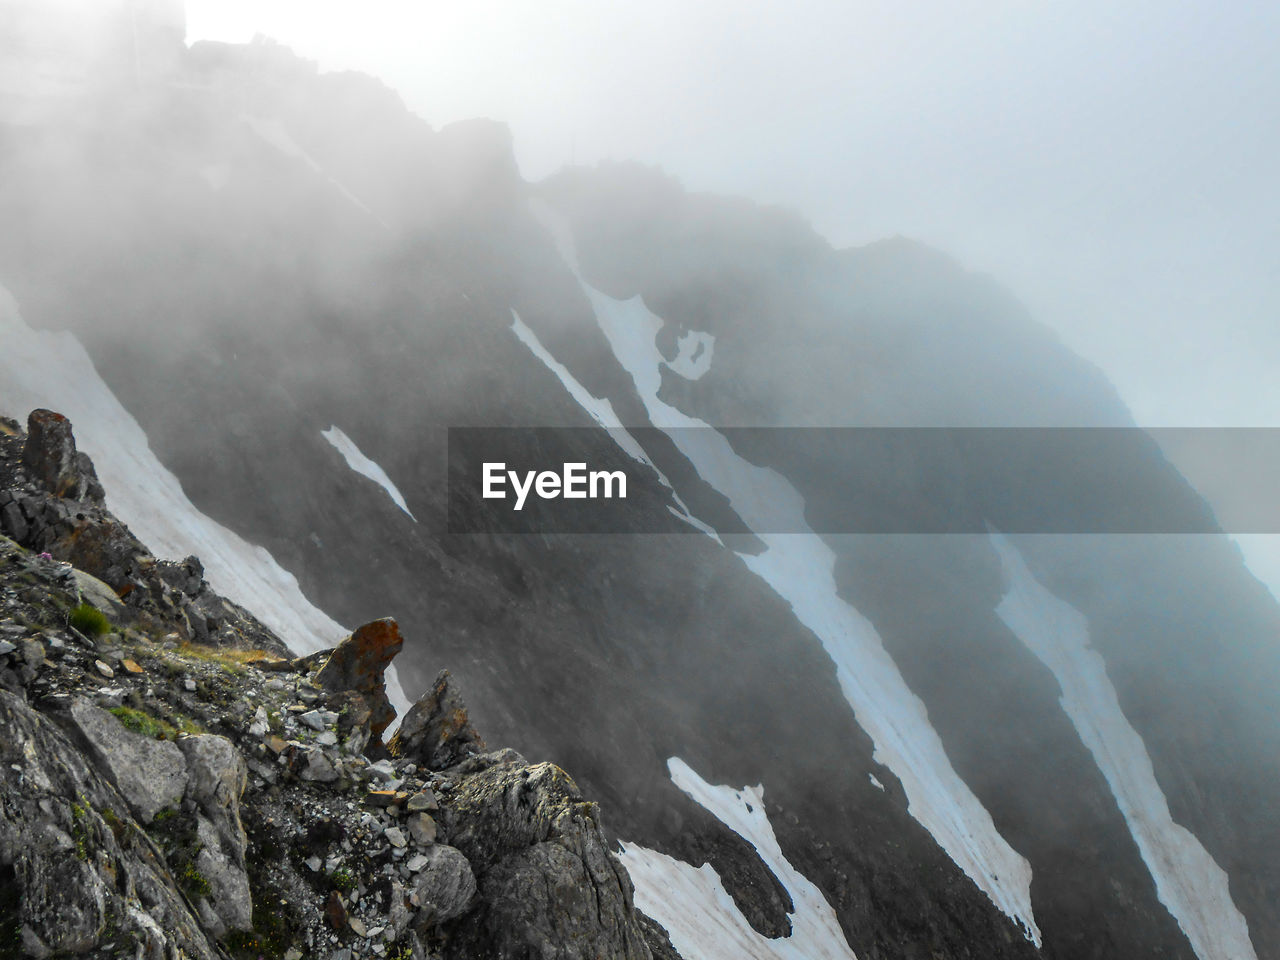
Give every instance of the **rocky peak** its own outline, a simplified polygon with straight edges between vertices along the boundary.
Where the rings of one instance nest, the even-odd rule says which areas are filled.
[[[57,497],[75,500],[86,500],[101,504],[104,500],[104,493],[90,458],[77,450],[70,421],[65,416],[49,410],[37,409],[29,415],[27,432],[28,438],[22,452],[22,462],[34,480],[50,493]]]

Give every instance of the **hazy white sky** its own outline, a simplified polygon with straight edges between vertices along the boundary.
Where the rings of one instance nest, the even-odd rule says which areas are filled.
[[[1143,424],[1159,425],[1280,424],[1280,191],[1277,187],[1280,4],[1236,0],[1078,0],[1072,4],[1007,0],[654,0],[641,4],[593,0],[416,0],[188,0],[189,39],[245,40],[262,31],[330,69],[357,68],[380,76],[433,126],[478,115],[509,122],[525,177],[540,178],[569,160],[634,159],[659,164],[694,188],[739,193],[798,209],[838,246],[900,233],[931,242],[1008,285],[1074,347],[1107,369]]]

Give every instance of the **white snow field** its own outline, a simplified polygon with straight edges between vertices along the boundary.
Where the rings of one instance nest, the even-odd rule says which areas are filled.
[[[760,857],[791,896],[794,910],[789,914],[793,931],[786,938],[770,939],[754,931],[725,890],[717,873],[708,863],[698,868],[636,844],[624,842],[621,858],[634,882],[636,905],[666,928],[677,951],[688,960],[856,960],[834,912],[819,889],[791,866],[780,849],[763,804],[763,787],[734,788],[708,784],[680,758],[669,758],[667,767],[676,786],[754,847]]]
[[[757,467],[737,455],[725,437],[700,420],[688,416],[658,398],[663,360],[655,341],[663,321],[650,312],[639,296],[620,301],[593,289],[578,273],[571,232],[554,212],[542,204],[533,210],[560,247],[561,256],[575,273],[619,362],[632,378],[653,425],[664,430],[707,483],[727,497],[736,513],[767,547],[760,555],[740,554],[745,564],[791,605],[798,619],[814,632],[837,667],[840,686],[858,721],[875,743],[875,759],[898,775],[908,799],[910,813],[999,909],[1021,926],[1027,938],[1038,945],[1042,942],[1031,904],[1031,866],[998,832],[987,810],[953,769],[922,701],[911,692],[872,624],[838,595],[834,579],[835,554],[805,523],[803,498],[785,478],[771,469]],[[807,532],[780,534],[758,532],[779,529]]]
[[[250,543],[201,513],[188,499],[176,477],[156,458],[141,427],[100,378],[88,354],[70,332],[34,331],[22,318],[12,295],[0,286],[0,412],[23,420],[32,409],[45,407],[70,417],[78,447],[90,456],[106,491],[107,505],[157,557],[176,560],[195,553],[202,561],[207,579],[215,590],[249,610],[299,654],[330,647],[351,632],[313,605],[302,592],[295,577],[279,565],[266,549]],[[410,705],[392,666],[387,673],[388,694],[401,717]]]
[[[404,497],[381,466],[366,456],[349,437],[346,433],[336,426],[331,425],[329,429],[321,432],[322,436],[340,453],[348,466],[355,472],[371,480],[380,486],[397,506],[416,523],[416,518],[409,509]]]
[[[1157,896],[1175,918],[1200,960],[1257,960],[1245,920],[1230,898],[1227,875],[1189,831],[1174,822],[1142,739],[1125,718],[1101,655],[1091,647],[1087,618],[1038,582],[1010,538],[994,533],[990,538],[1002,564],[1008,590],[995,610],[1004,623],[1052,672],[1062,691],[1061,704],[1106,779],[1156,885]]]

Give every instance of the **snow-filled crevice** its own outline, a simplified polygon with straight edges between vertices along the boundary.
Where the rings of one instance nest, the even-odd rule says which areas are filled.
[[[633,435],[623,427],[608,398],[597,398],[580,383],[565,366],[555,359],[513,308],[512,313],[513,320],[512,329],[516,336],[558,379],[575,402],[598,424],[605,430],[623,452],[639,463],[653,470],[660,483],[670,491],[675,506],[668,509],[674,516],[702,531],[718,538],[714,531],[689,511],[666,476],[651,460]]]
[[[987,810],[954,770],[921,700],[912,693],[871,622],[838,594],[834,576],[836,554],[806,525],[803,499],[786,478],[771,469],[758,467],[738,456],[725,437],[700,420],[689,416],[659,399],[664,360],[656,344],[663,321],[651,313],[639,296],[620,301],[596,290],[577,276],[618,361],[632,378],[653,425],[664,430],[706,483],[721,493],[766,549],[758,554],[741,554],[743,562],[789,604],[800,622],[814,632],[837,667],[839,684],[860,725],[874,741],[876,761],[892,770],[903,785],[910,812],[975,884],[1038,945],[1041,937],[1031,908],[1031,866],[1000,834]],[[569,230],[544,205],[534,211],[559,245],[565,262],[574,270],[577,260]],[[806,531],[787,534],[759,533],[779,529]]]
[[[373,481],[383,489],[398,508],[416,522],[416,518],[408,507],[404,497],[380,465],[366,456],[349,437],[346,433],[336,426],[331,426],[328,430],[322,431],[321,435],[339,452],[351,470]]]
[[[748,843],[791,896],[791,935],[773,940],[755,932],[726,891],[718,874],[708,863],[697,867],[636,844],[623,842],[621,858],[634,882],[636,906],[665,927],[676,950],[687,960],[856,960],[835,914],[820,890],[790,864],[781,850],[765,810],[762,786],[741,788],[708,784],[680,758],[669,758],[668,767],[674,784]]]
[[[1245,919],[1230,898],[1228,877],[1191,832],[1173,820],[1144,743],[1125,717],[1101,656],[1091,645],[1087,618],[1039,582],[1010,538],[995,533],[990,537],[1002,564],[1007,591],[995,611],[1018,639],[1048,667],[1060,686],[1063,707],[1109,785],[1156,886],[1157,896],[1177,921],[1200,960],[1256,960]]]
[[[71,419],[78,447],[91,457],[106,492],[107,507],[159,558],[179,559],[194,554],[202,561],[206,578],[215,590],[249,610],[299,654],[331,647],[350,631],[313,605],[303,594],[295,577],[278,563],[265,548],[250,543],[203,514],[188,499],[176,477],[155,456],[141,427],[99,376],[88,354],[71,332],[35,331],[23,320],[12,297],[0,287],[0,412],[20,419],[33,408],[49,408]],[[387,675],[388,693],[401,716],[408,709],[408,701],[392,668]]]

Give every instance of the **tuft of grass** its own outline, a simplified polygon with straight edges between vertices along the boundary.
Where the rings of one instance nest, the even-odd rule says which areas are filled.
[[[222,668],[225,672],[238,676],[244,675],[250,662],[262,659],[267,656],[264,650],[247,650],[227,648],[221,648],[189,643],[182,643],[175,652],[179,657],[213,663]]]
[[[111,630],[111,623],[104,614],[88,603],[82,603],[72,609],[69,615],[69,625],[86,636],[91,637],[102,636]]]

